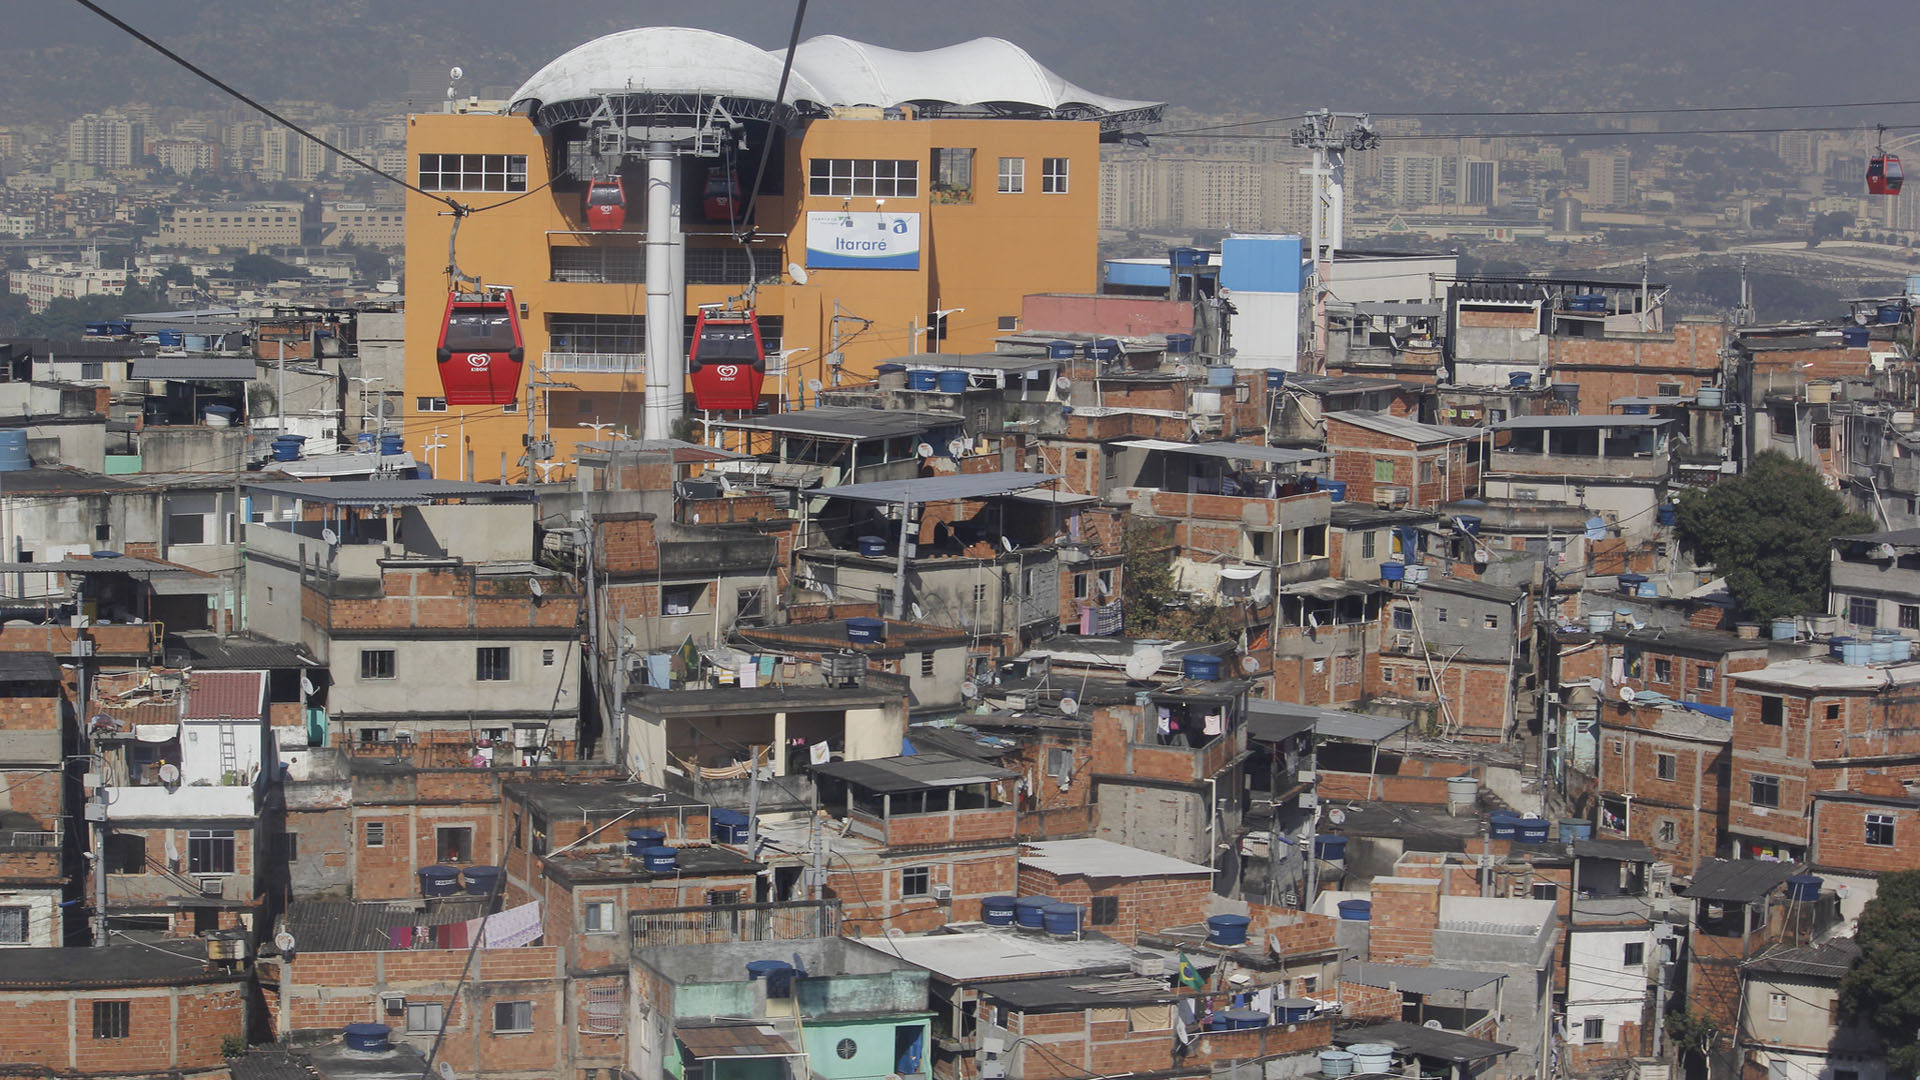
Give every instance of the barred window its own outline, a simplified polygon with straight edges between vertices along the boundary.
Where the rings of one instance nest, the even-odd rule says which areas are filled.
[[[919,164],[916,160],[896,159],[817,159],[810,159],[809,194],[814,196],[891,197],[912,198],[918,196]]]
[[[419,159],[419,186],[429,191],[522,192],[527,190],[527,155],[483,154],[420,154]]]
[[[93,1002],[93,1038],[98,1039],[124,1039],[129,1037],[131,1004],[129,1000]]]
[[[644,354],[646,346],[644,317],[635,315],[589,314],[553,314],[548,316],[549,349],[558,352],[601,354]]]

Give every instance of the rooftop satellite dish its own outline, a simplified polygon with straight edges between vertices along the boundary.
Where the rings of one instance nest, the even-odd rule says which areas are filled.
[[[916,446],[916,453],[920,458],[925,459],[934,456],[935,452],[934,448],[930,443],[922,442]]]
[[[1442,1030],[1443,1026],[1442,1022],[1436,1019],[1425,1020],[1423,1027],[1430,1030]]]
[[[1869,320],[1869,316],[1866,311],[1856,309],[1852,316],[1852,321],[1857,325],[1863,326],[1868,324]]]
[[[1008,537],[1003,534],[1000,538],[1003,548],[1009,553],[1016,551],[1016,544]]]
[[[169,762],[161,765],[158,771],[159,777],[163,784],[170,786],[177,784],[180,779],[180,770],[178,766]]]
[[[973,680],[966,680],[961,684],[960,691],[961,695],[964,699],[971,700],[978,697],[980,691],[978,686]]]
[[[1055,380],[1055,386],[1059,391],[1064,392],[1071,390],[1073,383],[1071,379],[1065,376],[1061,376]]]
[[[1174,374],[1178,377],[1188,377],[1191,373],[1191,369],[1186,363],[1179,363],[1174,366]]]
[[[458,65],[451,67],[449,74],[449,79],[456,81],[462,79],[464,75],[463,69]]]
[[[950,456],[958,458],[965,456],[971,451],[972,445],[966,437],[959,437],[950,441],[947,448]]]
[[[302,693],[308,696],[312,695],[317,691],[315,685],[306,674],[302,673],[300,683]]]
[[[1330,810],[1328,816],[1329,821],[1336,826],[1344,824],[1347,818],[1345,811],[1341,808],[1335,807]]]
[[[796,262],[790,262],[787,266],[788,273],[794,284],[799,285],[807,285],[809,277],[805,269]]]
[[[1150,679],[1159,672],[1165,661],[1164,652],[1158,647],[1148,646],[1133,653],[1126,662],[1125,671],[1130,680],[1145,681]]]
[[[1895,559],[1897,554],[1892,544],[1882,543],[1875,550],[1876,558],[1888,560]]]
[[[340,539],[337,533],[330,528],[323,528],[320,538],[331,547],[338,546]]]
[[[1079,704],[1077,700],[1071,697],[1063,697],[1059,703],[1059,709],[1062,714],[1070,717],[1076,715],[1079,710]]]
[[[1618,690],[1618,697],[1624,702],[1631,703],[1635,700],[1636,692],[1631,686],[1621,686]]]
[[[806,386],[809,391],[817,394],[823,387],[822,382],[816,378],[807,380]]]
[[[1260,664],[1257,657],[1250,655],[1244,655],[1240,661],[1240,666],[1243,672],[1250,674],[1257,673],[1260,669]]]
[[[296,949],[297,942],[294,935],[287,931],[280,931],[274,936],[273,941],[277,949],[284,954],[292,954]]]
[[[912,616],[916,621],[923,620],[925,616],[924,610],[918,602],[910,602],[910,608]]]
[[[543,588],[537,579],[529,579],[529,590],[535,598],[541,598],[545,595]]]

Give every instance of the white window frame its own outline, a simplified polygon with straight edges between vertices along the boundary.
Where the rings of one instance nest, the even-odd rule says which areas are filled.
[[[416,159],[420,188],[429,191],[448,191],[522,193],[527,191],[527,154],[431,154],[421,153]]]
[[[417,1002],[409,1000],[405,1005],[405,1032],[410,1035],[423,1034],[438,1034],[445,1023],[446,1010],[444,1002],[426,1001]],[[416,1009],[422,1022],[416,1023]]]
[[[893,198],[918,198],[920,182],[920,161],[913,159],[813,158],[809,161],[809,196]]]
[[[1026,159],[1022,157],[1000,157],[998,169],[997,190],[999,194],[1025,194]]]
[[[509,1034],[530,1033],[534,1031],[534,1009],[532,1000],[523,1001],[497,1001],[493,1003],[493,1033],[498,1034]],[[517,1014],[524,1010],[524,1026],[501,1026],[501,1008],[513,1009]],[[519,1023],[517,1015],[512,1022]]]
[[[612,934],[617,932],[617,921],[614,902],[610,900],[587,901],[583,906],[582,924],[583,932],[590,934]]]
[[[1042,159],[1042,175],[1041,194],[1067,194],[1070,190],[1070,167],[1071,159],[1066,157],[1047,157]]]

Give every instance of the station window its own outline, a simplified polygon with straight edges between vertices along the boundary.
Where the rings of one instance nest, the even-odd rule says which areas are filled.
[[[913,198],[918,196],[919,166],[918,161],[903,159],[832,159],[814,158],[809,163],[809,194],[815,196],[890,197]]]
[[[1042,193],[1063,194],[1069,192],[1069,159],[1064,157],[1043,158],[1042,183]]]
[[[1020,157],[1001,157],[999,161],[997,191],[1004,194],[1018,194],[1025,192],[1025,159]]]
[[[419,159],[419,185],[429,191],[522,192],[527,191],[527,156],[516,154],[420,154]]]
[[[935,148],[932,153],[933,184],[932,193],[934,201],[953,204],[964,204],[973,202],[973,162],[975,151],[971,148]]]

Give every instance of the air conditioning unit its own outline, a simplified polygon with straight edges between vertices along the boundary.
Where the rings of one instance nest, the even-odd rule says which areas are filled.
[[[394,732],[394,741],[401,743],[411,743],[414,737],[413,733],[409,730],[402,729]]]
[[[204,876],[197,879],[197,883],[203,896],[222,896],[224,889],[224,878],[220,876]]]
[[[1395,508],[1407,505],[1410,495],[1408,487],[1397,485],[1383,485],[1375,487],[1375,502],[1377,506]]]
[[[931,885],[930,894],[933,900],[939,903],[950,903],[952,899],[952,885],[941,883]]]
[[[1131,958],[1130,969],[1134,975],[1150,978],[1163,977],[1166,973],[1166,965],[1164,957],[1156,955],[1136,955]]]
[[[396,1017],[404,1016],[406,1012],[407,1002],[405,995],[399,994],[382,994],[381,999],[384,1015]]]
[[[1393,646],[1396,650],[1403,651],[1410,651],[1413,646],[1413,635],[1409,634],[1398,634],[1394,636]]]
[[[514,745],[520,749],[534,749],[542,746],[542,729],[532,727],[516,727],[514,731]]]

